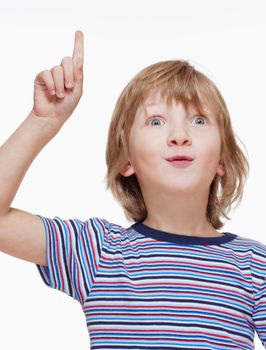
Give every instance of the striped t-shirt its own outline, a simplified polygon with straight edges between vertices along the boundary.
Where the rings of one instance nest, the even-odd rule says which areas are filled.
[[[45,228],[48,266],[36,265],[43,279],[49,287],[57,289],[67,294],[79,302],[85,315],[89,336],[88,346],[92,350],[127,349],[173,350],[182,349],[221,349],[254,349],[254,334],[255,330],[266,350],[266,245],[256,240],[227,232],[218,237],[202,237],[178,235],[157,230],[138,222],[126,228],[95,216],[85,221],[74,219],[63,220],[57,216],[52,219],[38,215],[43,222]]]

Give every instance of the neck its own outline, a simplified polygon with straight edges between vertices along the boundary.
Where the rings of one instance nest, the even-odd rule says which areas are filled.
[[[204,193],[167,193],[160,194],[156,191],[152,191],[148,194],[147,191],[143,191],[143,196],[147,210],[147,216],[143,222],[144,225],[163,231],[182,235],[207,237],[212,236],[221,236],[220,232],[216,231],[215,229],[207,219],[206,215],[206,211],[208,200],[208,193],[202,194]]]

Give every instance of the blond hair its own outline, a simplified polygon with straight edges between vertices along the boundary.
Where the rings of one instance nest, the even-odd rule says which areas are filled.
[[[109,128],[106,152],[107,173],[105,178],[106,184],[106,190],[110,188],[114,196],[122,206],[127,220],[135,222],[143,222],[147,215],[147,211],[136,174],[126,177],[120,173],[127,167],[129,156],[129,134],[138,108],[144,103],[146,98],[151,91],[160,91],[162,98],[166,96],[168,106],[173,100],[183,103],[186,109],[190,104],[204,115],[203,100],[207,103],[217,119],[221,137],[221,163],[225,170],[225,175],[221,177],[216,174],[210,186],[206,217],[215,229],[223,227],[222,216],[230,220],[227,215],[235,201],[238,206],[242,199],[244,186],[249,170],[249,164],[247,159],[237,143],[232,127],[229,113],[225,101],[215,84],[205,75],[194,68],[187,60],[168,60],[153,64],[143,69],[129,81],[117,100]]]

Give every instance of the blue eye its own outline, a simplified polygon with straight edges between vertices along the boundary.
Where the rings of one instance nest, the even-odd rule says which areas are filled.
[[[162,121],[160,118],[156,117],[152,117],[148,122],[149,123],[151,121],[157,120]],[[158,123],[156,124],[152,124],[155,125],[160,125]]]
[[[195,118],[196,120],[201,119],[205,121],[206,124],[206,118],[204,117],[200,116]],[[202,124],[202,123],[201,122],[201,124]]]

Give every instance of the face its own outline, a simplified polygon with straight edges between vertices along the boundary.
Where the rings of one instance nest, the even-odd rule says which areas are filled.
[[[221,142],[218,124],[215,117],[209,109],[205,108],[206,112],[204,115],[199,114],[191,105],[187,111],[181,103],[172,103],[171,107],[167,107],[166,101],[161,99],[160,95],[158,94],[150,96],[145,100],[147,115],[142,107],[138,109],[130,133],[129,141],[130,163],[128,167],[122,174],[125,176],[130,176],[135,173],[140,184],[142,190],[153,190],[168,192],[172,194],[175,192],[187,192],[195,193],[195,191],[209,190],[210,185],[216,174],[223,176],[225,171],[220,163]],[[187,167],[175,166],[166,159],[177,155],[185,155],[194,158]]]

